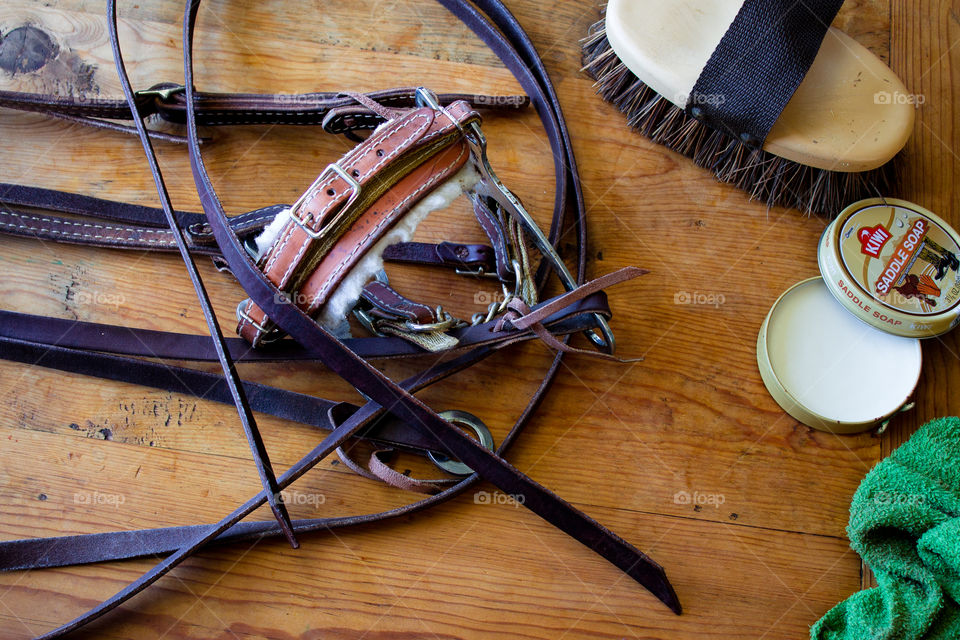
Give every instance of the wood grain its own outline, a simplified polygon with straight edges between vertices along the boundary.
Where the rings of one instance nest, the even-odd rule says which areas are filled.
[[[677,618],[617,571],[531,514],[510,504],[483,504],[484,494],[471,492],[433,510],[381,525],[307,536],[297,552],[276,541],[209,549],[79,637],[204,639],[613,638],[804,638],[811,623],[862,584],[861,564],[844,537],[849,501],[865,472],[925,420],[957,411],[958,346],[955,334],[924,344],[925,368],[914,412],[896,418],[887,434],[839,437],[810,430],[785,415],[765,391],[755,365],[755,336],[772,302],[788,285],[817,273],[815,246],[826,222],[781,209],[766,210],[680,157],[628,132],[616,109],[598,99],[579,69],[578,40],[599,14],[593,3],[570,0],[507,3],[529,31],[550,70],[570,125],[589,208],[591,276],[633,264],[652,273],[610,291],[622,356],[644,356],[644,362],[623,365],[568,357],[547,401],[509,453],[510,461],[643,549],[665,567],[686,609]],[[8,539],[217,521],[259,488],[233,408],[174,394],[0,361],[0,537]],[[514,94],[519,85],[477,38],[434,1],[250,2],[207,1],[200,12],[198,89],[289,93],[427,84],[436,89]],[[205,325],[177,257],[81,248],[0,237],[0,307],[31,313],[201,334]],[[960,30],[956,2],[860,0],[846,4],[835,24],[892,65],[910,90],[925,96],[905,159],[903,194],[959,226],[956,100]],[[136,140],[28,114],[0,111],[1,179],[152,205],[157,200]],[[349,143],[314,130],[288,126],[218,129],[204,156],[230,213],[292,199]],[[0,73],[0,88],[80,93],[91,98],[117,96],[117,80],[108,53],[102,2],[13,0],[0,7],[0,36],[26,24],[46,30],[60,46],[59,64],[30,73]],[[153,564],[143,561],[0,575],[0,638],[18,640],[53,628],[115,592]],[[435,409],[466,409],[484,418],[499,441],[507,431],[551,361],[543,345],[519,345],[420,395]],[[497,170],[545,225],[553,203],[553,169],[546,140],[533,110],[515,117],[491,117],[485,126]],[[135,87],[180,80],[180,2],[120,3],[123,48]],[[328,459],[294,485],[296,516],[357,513],[405,504],[416,498],[363,480]],[[318,364],[242,366],[246,378],[330,398],[358,401],[357,393]],[[396,270],[397,285],[461,313],[471,312],[487,285],[413,269]],[[293,463],[318,441],[315,429],[260,416],[264,439],[279,470]],[[166,144],[156,147],[176,207],[199,210],[185,149]],[[460,205],[436,214],[417,232],[420,239],[481,240]],[[225,328],[242,291],[203,260],[200,268]],[[382,368],[395,378],[414,371],[418,363],[391,363]],[[400,460],[418,475],[431,472],[416,459]],[[676,304],[682,293],[697,294],[704,304]],[[683,504],[683,493],[700,496],[704,504]]]

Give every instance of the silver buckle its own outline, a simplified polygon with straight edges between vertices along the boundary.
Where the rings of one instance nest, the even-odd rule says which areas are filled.
[[[353,308],[353,313],[363,327],[372,334],[379,337],[385,336],[384,335],[377,326],[377,320],[371,316],[367,310],[359,308]]]
[[[436,310],[436,316],[442,319],[432,323],[416,323],[412,321],[405,321],[404,326],[408,331],[417,333],[434,332],[444,332],[456,327],[459,321],[453,316],[443,310],[439,305]]]
[[[312,239],[316,240],[324,234],[322,229],[315,231],[309,227],[305,219],[298,216],[299,210],[307,199],[312,196],[317,188],[330,173],[336,173],[348,183],[351,193],[346,203],[341,207],[341,211],[348,209],[359,197],[361,190],[361,184],[346,172],[338,163],[331,163],[321,173],[311,185],[298,199],[291,207],[289,215],[291,220],[299,226]]]
[[[244,320],[265,337],[259,339],[261,343],[267,343],[277,339],[280,335],[274,336],[276,334],[281,334],[280,328],[267,318],[267,322],[275,325],[268,328],[265,324],[261,324],[252,319],[244,310],[245,305],[249,302],[249,298],[240,302],[236,310],[237,321]]]
[[[464,135],[467,135],[461,123],[452,116],[447,109],[440,104],[438,97],[435,92],[425,87],[418,87],[415,93],[415,104],[420,107],[428,107],[442,114]]]

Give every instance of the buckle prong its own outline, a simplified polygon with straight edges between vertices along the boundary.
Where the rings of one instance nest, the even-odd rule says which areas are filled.
[[[468,135],[463,126],[457,119],[452,116],[448,110],[439,103],[439,99],[435,92],[425,87],[418,87],[415,93],[415,103],[421,107],[428,107],[443,114],[459,130],[462,135]]]
[[[455,268],[455,273],[458,275],[469,276],[481,278],[499,279],[499,275],[496,271],[486,272],[483,266],[479,266],[476,270],[464,269],[459,267]]]

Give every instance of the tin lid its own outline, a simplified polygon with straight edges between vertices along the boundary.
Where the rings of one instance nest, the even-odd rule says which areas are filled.
[[[818,247],[818,262],[828,289],[846,309],[865,322],[886,332],[901,336],[921,338],[937,336],[951,330],[960,320],[960,236],[938,216],[918,205],[903,200],[875,198],[857,202],[849,206],[825,229]]]
[[[897,336],[880,331],[856,319],[831,295],[822,277],[814,277],[796,284],[780,296],[761,325],[757,343],[758,366],[765,386],[780,406],[795,419],[815,429],[843,434],[865,431],[885,421],[907,404],[920,376],[922,358],[919,340]]]

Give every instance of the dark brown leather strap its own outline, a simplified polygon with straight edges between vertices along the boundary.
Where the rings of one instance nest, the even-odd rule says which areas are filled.
[[[66,243],[126,249],[139,249],[161,251],[178,251],[177,242],[173,230],[137,224],[90,219],[80,219],[3,204],[0,191],[0,233]],[[283,209],[284,205],[275,205],[230,218],[231,226],[240,237],[247,238],[259,231]],[[190,253],[216,255],[220,254],[207,224],[198,222],[181,228]],[[397,248],[398,253],[404,253],[404,248]]]
[[[111,1],[110,38],[112,52],[119,74],[122,88],[132,113],[167,223],[171,231],[201,307],[213,345],[234,405],[236,409],[269,505],[281,529],[293,548],[299,547],[270,459],[251,408],[247,399],[245,390],[228,349],[210,300],[175,214],[143,117],[139,115],[133,91],[125,71],[117,33],[116,5]]]
[[[438,244],[415,242],[399,243],[386,248],[382,258],[386,261],[435,266],[443,266],[456,269],[470,275],[483,275],[492,271],[495,267],[494,249],[488,245],[463,244],[445,241]]]
[[[421,303],[410,300],[385,283],[377,281],[373,281],[365,286],[361,295],[362,299],[371,305],[373,315],[380,318],[391,320],[399,320],[422,324],[436,323],[441,320],[437,315],[435,309]]]
[[[176,251],[177,247],[171,231],[165,226],[163,210],[48,189],[0,183],[0,233],[57,242],[116,248],[158,251]],[[445,242],[440,243],[402,242],[387,247],[383,254],[384,261],[455,269],[466,275],[482,275],[492,272],[496,265],[493,248],[486,245]],[[188,247],[192,253],[219,255],[219,250],[203,214],[176,211],[176,216],[184,232]],[[230,224],[239,237],[246,239],[255,236],[288,205],[276,204],[230,217]]]
[[[300,94],[256,94],[195,92],[197,123],[204,126],[265,124],[322,125],[331,133],[343,133],[359,129],[373,129],[384,120],[359,104],[349,95],[339,92],[320,92]],[[110,126],[110,120],[132,120],[132,114],[126,100],[98,98],[95,102],[86,99],[63,95],[44,95],[0,90],[0,107],[41,113],[54,116],[73,116],[95,126]],[[185,92],[182,85],[162,83],[136,93],[136,103],[140,114],[145,117],[155,114],[167,121],[182,124],[186,121]],[[489,110],[514,111],[528,107],[530,99],[525,96],[492,96],[453,93],[439,95],[442,104],[447,105],[457,101],[465,101],[475,108]],[[373,100],[390,107],[413,107],[415,102],[415,88],[398,88],[369,93]],[[136,134],[136,129],[127,126],[126,131]]]
[[[205,336],[193,335],[45,317],[0,310],[0,336],[40,344],[143,357],[191,361],[215,361],[218,357]],[[605,294],[599,292],[572,303],[543,321],[550,331],[560,336],[576,333],[592,326],[589,315],[597,313],[609,318],[610,313]],[[227,347],[234,358],[242,362],[272,362],[288,360],[315,360],[320,358],[320,353],[292,340],[281,340],[271,345],[269,349],[251,350],[247,342],[238,338],[226,338]],[[501,345],[531,338],[532,332],[507,326],[497,329],[497,320],[449,331],[462,349],[490,345]],[[423,356],[423,350],[399,338],[383,337],[344,338],[343,343],[354,353],[366,359],[389,359]]]
[[[173,527],[136,531],[21,540],[0,543],[0,569],[11,570],[72,565],[114,559],[166,555],[179,549],[217,525],[197,525],[186,527]],[[294,527],[297,534],[377,521],[413,512],[449,499],[475,482],[477,477],[471,476],[443,493],[397,509],[355,516],[295,521]],[[401,383],[406,388],[416,391],[436,383],[478,362],[490,354],[490,350],[476,349],[439,367],[434,367]],[[231,521],[212,542],[230,542],[251,537],[268,537],[280,534],[276,524],[268,522],[241,522],[239,516],[231,515]],[[378,414],[370,411],[372,404],[358,410],[340,411],[333,407],[323,413],[330,428],[344,428],[347,420],[369,425],[373,423]],[[294,479],[310,468],[302,461],[281,477],[281,483]],[[503,452],[518,434],[515,427],[501,443],[498,450]],[[62,635],[70,630],[64,627],[62,632],[56,631],[43,637],[59,637],[55,633]],[[527,407],[521,418],[528,417],[536,407]],[[546,387],[542,384],[536,396],[541,396]],[[321,447],[317,447],[305,460],[313,457]],[[362,425],[353,433],[358,434],[364,431]],[[555,371],[559,363],[555,362],[550,371]]]

